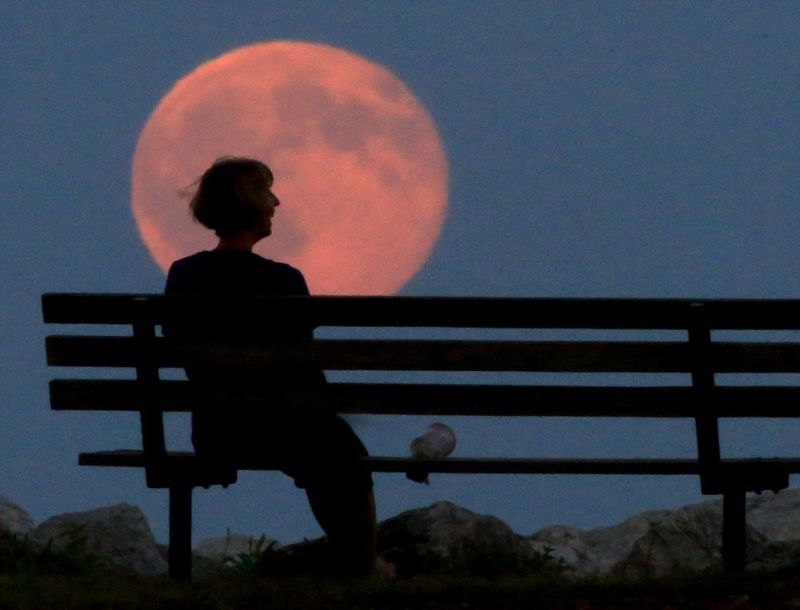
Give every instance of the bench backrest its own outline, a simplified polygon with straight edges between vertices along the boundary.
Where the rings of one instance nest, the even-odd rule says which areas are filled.
[[[54,380],[51,384],[51,404],[54,409],[132,410],[141,412],[144,450],[156,456],[165,452],[161,411],[191,411],[197,402],[189,382],[159,379],[159,369],[183,367],[189,347],[160,338],[157,328],[168,319],[225,314],[232,310],[238,315],[269,315],[277,319],[304,320],[320,329],[312,345],[233,350],[224,345],[204,345],[201,349],[247,364],[316,362],[326,370],[379,371],[566,373],[635,373],[647,377],[597,387],[560,381],[555,384],[505,382],[501,376],[480,384],[440,375],[434,383],[401,380],[388,374],[382,383],[332,382],[330,393],[343,412],[387,414],[668,417],[690,417],[696,420],[699,459],[710,464],[720,460],[718,417],[794,417],[800,415],[800,388],[790,385],[725,386],[718,383],[719,373],[800,373],[800,340],[746,333],[741,337],[718,337],[717,331],[800,331],[800,300],[574,299],[378,297],[259,297],[237,302],[157,295],[47,294],[43,296],[44,320],[49,323],[80,325],[77,334],[47,336],[47,356],[49,365],[73,367],[125,367],[137,371],[135,380]],[[684,374],[685,382],[653,385],[653,373]],[[130,335],[88,331],[86,325],[128,326]],[[602,338],[584,336],[587,329],[607,332]],[[557,339],[532,333],[543,330],[559,332]],[[712,490],[714,483],[707,476],[703,490]]]

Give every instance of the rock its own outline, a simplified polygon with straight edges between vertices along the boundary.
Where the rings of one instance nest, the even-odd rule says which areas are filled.
[[[24,509],[4,497],[0,497],[0,529],[11,533],[24,536],[29,534],[34,528],[35,524],[33,520]]]
[[[746,519],[749,525],[773,542],[800,540],[800,489],[786,489],[776,494],[772,492],[765,492],[760,495],[755,495],[748,498]]]
[[[199,542],[192,552],[192,577],[197,578],[203,578],[219,573],[221,569],[235,567],[240,555],[244,554],[253,556],[258,552],[270,547],[274,548],[278,546],[271,540],[263,539],[263,543],[260,537],[228,533],[227,535],[216,538],[207,538]]]
[[[50,518],[35,528],[31,537],[40,544],[51,544],[54,549],[63,550],[71,543],[85,544],[86,550],[118,567],[140,574],[159,574],[167,571],[167,564],[158,548],[148,523],[142,511],[136,507],[126,504],[116,505],[83,512],[63,514]]]
[[[264,536],[258,537],[242,534],[228,533],[225,537],[207,538],[199,542],[193,551],[195,555],[202,558],[222,561],[229,557],[234,557],[239,554],[247,554],[262,551],[268,548],[276,549],[281,546],[275,541],[268,539]]]
[[[581,573],[609,573],[616,564],[630,553],[638,540],[670,514],[668,510],[655,510],[642,513],[628,519],[617,525],[592,530],[586,533],[585,542],[590,550],[591,564],[582,565]]]
[[[548,554],[556,560],[562,562],[571,570],[576,573],[580,570],[580,566],[585,565],[590,562],[590,552],[585,542],[586,531],[572,527],[560,525],[554,525],[542,529],[528,539],[529,546],[536,552]]]
[[[614,565],[611,571],[618,575],[628,577],[655,577],[682,572],[700,571],[712,567],[718,568],[721,564],[721,539],[722,513],[721,502],[717,501],[685,507],[670,513],[662,519],[651,524],[643,534],[636,539],[629,554]]]
[[[552,556],[561,559],[580,576],[612,574],[631,578],[651,577],[721,568],[722,500],[711,500],[670,511],[665,510],[645,512],[614,526],[585,531],[564,526],[551,526],[536,533],[527,540],[533,548],[541,551],[549,549]],[[782,566],[796,559],[800,545],[800,490],[785,490],[777,494],[767,493],[747,497],[747,553],[752,569]]]
[[[529,568],[536,562],[536,556],[529,544],[496,517],[480,515],[448,502],[438,502],[427,508],[408,511],[382,522],[378,528],[379,553],[388,561],[395,565],[399,576],[410,576],[423,573],[435,573],[450,572],[488,575],[519,572]]]
[[[192,572],[194,577],[203,577],[217,573],[222,569],[233,568],[243,564],[242,557],[246,561],[254,561],[266,550],[276,550],[281,547],[277,542],[262,536],[258,537],[250,535],[229,533],[225,536],[205,539],[199,542],[193,551],[193,559]]]
[[[800,540],[768,542],[753,549],[748,549],[748,560],[747,571],[765,571],[800,565]]]
[[[379,552],[396,567],[401,578],[424,573],[461,573],[486,575],[513,574],[568,566],[576,576],[615,575],[634,578],[721,569],[721,500],[713,500],[673,510],[648,511],[613,526],[586,530],[560,525],[545,528],[524,539],[494,516],[479,515],[449,502],[440,502],[425,508],[405,512],[378,524]],[[63,549],[71,542],[84,540],[85,548],[115,565],[140,574],[154,574],[167,572],[166,549],[157,546],[143,513],[136,507],[124,504],[83,512],[56,516],[35,527],[30,515],[14,503],[0,496],[0,529],[28,536],[37,547],[51,543],[55,549]],[[800,489],[747,497],[747,549],[749,570],[773,569],[800,562]],[[298,570],[314,573],[331,555],[325,539],[281,547],[269,540],[238,534],[201,541],[194,550],[194,572],[216,573],[227,557],[270,548],[277,552],[265,554],[264,573],[291,573]]]
[[[631,577],[656,576],[721,568],[722,522],[722,500],[713,500],[672,511],[662,520],[651,525],[647,532],[636,541],[629,555],[614,566],[613,573]],[[800,548],[800,490],[785,490],[776,494],[771,492],[748,496],[746,506],[746,536],[748,569],[766,569],[788,564],[797,559]]]
[[[671,511],[649,511],[633,517],[617,525],[589,530],[582,530],[565,526],[553,526],[540,530],[526,540],[535,549],[541,551],[549,550],[553,558],[562,560],[579,576],[605,575],[611,572],[615,565],[628,556],[637,541],[649,531],[653,524],[661,522]]]

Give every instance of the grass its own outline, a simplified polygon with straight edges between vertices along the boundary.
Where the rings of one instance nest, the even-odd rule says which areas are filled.
[[[349,609],[416,610],[516,610],[545,608],[549,610],[674,610],[768,610],[800,607],[800,570],[794,568],[766,573],[749,573],[735,577],[712,573],[649,580],[575,579],[558,570],[545,569],[527,574],[480,576],[473,572],[417,576],[390,582],[336,578],[302,577],[279,578],[264,576],[249,563],[251,557],[239,558],[238,566],[192,582],[174,582],[163,576],[144,577],[128,574],[87,554],[79,531],[75,531],[68,544],[58,547],[35,548],[24,539],[0,534],[0,610],[252,610],[277,609],[296,610]]]
[[[796,575],[764,575],[733,579],[717,576],[630,582],[607,580],[572,582],[563,579],[521,578],[480,579],[457,577],[423,577],[389,583],[335,579],[292,578],[280,580],[231,576],[206,579],[198,582],[173,582],[164,577],[139,577],[107,573],[66,576],[0,575],[0,609],[5,610],[180,610],[241,610],[284,609],[288,610],[347,609],[423,610],[428,608],[440,610],[516,610],[526,608],[546,608],[550,610],[629,609],[734,610],[797,608],[800,597],[800,581]]]

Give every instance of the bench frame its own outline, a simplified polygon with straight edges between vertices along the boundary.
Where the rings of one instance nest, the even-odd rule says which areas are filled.
[[[726,571],[741,571],[746,564],[745,499],[747,492],[787,488],[790,474],[800,472],[800,458],[722,458],[717,424],[720,417],[800,417],[800,387],[793,385],[721,386],[716,383],[717,373],[800,373],[800,341],[715,341],[712,332],[719,330],[769,331],[800,330],[800,300],[571,299],[419,297],[259,297],[237,301],[125,294],[44,294],[42,300],[45,323],[88,325],[129,325],[132,336],[73,334],[46,337],[48,365],[77,367],[123,367],[135,370],[135,379],[53,379],[49,385],[52,409],[139,411],[141,421],[142,449],[80,453],[80,465],[145,468],[147,487],[169,489],[169,564],[171,577],[189,578],[191,570],[191,520],[193,488],[235,482],[235,470],[201,462],[190,452],[168,451],[164,440],[163,412],[196,409],[198,394],[189,381],[159,380],[160,368],[180,368],[188,354],[206,353],[250,363],[314,362],[328,370],[372,370],[685,373],[691,380],[685,385],[480,385],[396,383],[330,383],[331,398],[343,413],[450,415],[693,418],[696,427],[697,457],[681,459],[548,459],[450,458],[420,462],[407,457],[375,456],[364,459],[373,472],[407,472],[420,467],[439,473],[698,475],[703,494],[723,495],[723,566]],[[413,328],[436,334],[436,329],[539,329],[628,331],[633,330],[684,331],[684,340],[518,340],[430,338],[414,339],[316,339],[312,344],[236,352],[224,345],[179,345],[161,338],[156,329],[167,319],[212,313],[221,315],[232,306],[239,315],[268,311],[277,319],[302,319],[316,326]],[[243,464],[244,469],[268,470],[281,468],[282,464]]]

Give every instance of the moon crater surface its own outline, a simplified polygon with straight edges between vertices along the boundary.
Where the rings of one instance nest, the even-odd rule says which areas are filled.
[[[175,259],[215,246],[215,235],[191,219],[188,206],[192,186],[205,169],[221,156],[255,157],[270,165],[275,175],[274,191],[281,201],[273,222],[273,234],[255,246],[258,254],[299,267],[314,294],[390,294],[399,290],[424,265],[441,231],[447,207],[448,169],[446,155],[432,118],[403,82],[385,68],[345,50],[321,44],[277,40],[239,48],[203,64],[177,82],[158,104],[141,132],[134,155],[132,174],[132,211],[142,239],[159,267],[166,271]]]

